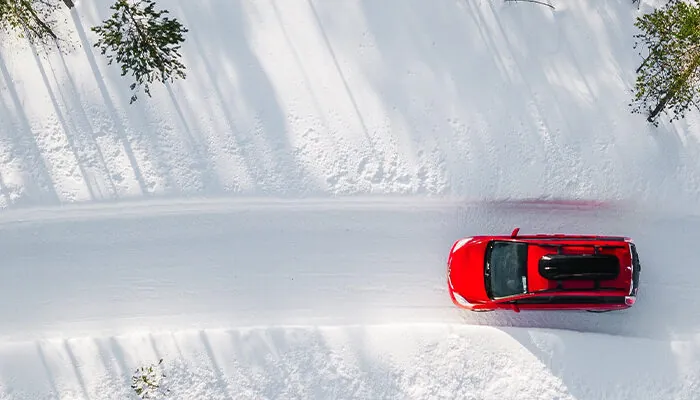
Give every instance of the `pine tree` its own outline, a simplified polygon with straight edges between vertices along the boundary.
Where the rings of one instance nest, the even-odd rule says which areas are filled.
[[[17,31],[20,36],[28,39],[31,43],[36,44],[48,45],[56,43],[59,39],[54,29],[56,22],[53,18],[54,12],[61,6],[55,0],[0,0],[0,27],[6,31]]]
[[[631,104],[633,113],[647,113],[647,121],[658,127],[658,117],[661,112],[669,109],[674,112],[671,121],[683,118],[687,109],[692,105],[698,108],[696,98],[700,93],[700,8],[694,1],[670,0],[665,6],[638,18],[634,25],[642,31],[634,36],[637,40],[633,48],[637,48],[642,42],[647,49],[647,54],[642,61],[636,71],[638,75],[634,87],[634,100]]]
[[[173,81],[175,77],[186,78],[185,67],[179,60],[180,56],[179,50],[184,39],[184,35],[188,30],[181,25],[179,21],[163,16],[169,12],[165,10],[155,11],[155,0],[137,0],[131,2],[127,0],[119,0],[110,8],[115,11],[111,17],[103,22],[103,25],[90,28],[100,36],[95,46],[100,48],[103,55],[110,51],[115,54],[106,54],[110,65],[115,60],[121,64],[121,76],[131,72],[135,79],[130,88],[135,91],[138,86],[143,86],[145,93],[151,96],[149,84],[156,80],[163,82],[167,80]],[[132,104],[137,98],[135,92],[130,99]]]
[[[184,35],[188,30],[177,20],[166,16],[167,10],[155,11],[155,0],[118,0],[110,7],[115,13],[100,25],[90,29],[98,34],[99,40],[93,45],[100,48],[102,55],[106,55],[110,65],[116,60],[121,66],[122,76],[130,72],[136,80],[130,85],[131,90],[136,90],[138,86],[143,86],[145,93],[151,96],[149,84],[156,80],[163,82],[177,78],[186,78],[185,67],[180,60],[179,50],[184,39]],[[13,31],[26,38],[32,43],[47,46],[54,45],[58,47],[62,39],[56,32],[54,15],[63,2],[69,9],[74,7],[74,0],[0,0],[0,30]],[[136,102],[137,96],[133,93],[130,103]]]

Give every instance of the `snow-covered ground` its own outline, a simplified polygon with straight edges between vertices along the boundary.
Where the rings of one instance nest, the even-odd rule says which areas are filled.
[[[189,79],[153,89],[154,97],[129,106],[128,82],[92,48],[89,27],[108,16],[108,2],[78,2],[64,26],[78,45],[70,54],[35,57],[26,43],[3,39],[0,60],[0,399],[124,399],[133,369],[163,358],[172,398],[426,399],[697,399],[700,392],[700,308],[695,240],[700,231],[700,134],[695,113],[679,123],[652,128],[626,106],[639,57],[632,48],[633,18],[651,5],[574,0],[554,3],[555,10],[534,3],[476,0],[446,1],[160,0],[191,29],[183,51]],[[508,232],[517,225],[524,232],[598,232],[628,235],[637,241],[643,265],[640,297],[634,308],[620,313],[465,313],[454,308],[445,291],[444,263],[452,241],[471,234]],[[603,206],[574,207],[527,204],[526,198],[555,198],[603,201]]]
[[[648,216],[628,205],[611,204],[607,209],[540,208],[518,203],[481,203],[438,199],[430,200],[357,198],[345,200],[204,200],[15,211],[2,219],[3,268],[0,272],[0,302],[4,304],[0,334],[0,392],[13,399],[53,398],[46,393],[61,393],[61,399],[124,398],[133,368],[164,358],[173,398],[482,398],[575,399],[614,398],[694,398],[700,381],[700,306],[692,283],[700,279],[700,271],[685,264],[695,256],[694,238],[700,233],[700,218],[665,215]],[[644,272],[639,303],[627,312],[606,314],[572,313],[469,314],[456,310],[444,293],[444,255],[454,237],[479,232],[508,232],[515,222],[525,231],[600,231],[632,234],[643,252]],[[672,248],[670,255],[654,248]]]
[[[640,13],[631,2],[556,1],[556,10],[530,3],[480,0],[427,2],[423,0],[345,1],[340,4],[323,1],[162,0],[159,4],[170,9],[190,27],[183,53],[189,76],[168,88],[154,87],[154,97],[129,106],[129,81],[90,47],[93,37],[88,28],[109,15],[108,2],[78,2],[76,13],[67,16],[66,28],[77,48],[69,54],[35,57],[26,45],[5,45],[0,58],[0,144],[0,200],[4,205],[52,204],[68,201],[108,200],[127,197],[237,194],[288,197],[382,193],[424,195],[465,195],[473,198],[558,196],[606,199],[632,198],[660,205],[697,208],[700,197],[700,146],[695,114],[675,127],[650,128],[642,116],[629,114],[630,89],[639,57],[633,47],[633,18]]]
[[[4,395],[9,399],[51,399],[45,393],[60,392],[63,399],[125,399],[129,395],[128,386],[133,366],[167,357],[169,361],[164,370],[172,399],[433,399],[602,399],[697,399],[697,347],[685,342],[669,342],[537,329],[475,327],[463,325],[392,324],[382,326],[304,327],[264,328],[136,334],[106,338],[79,338],[0,346],[0,369],[4,383],[22,390]]]

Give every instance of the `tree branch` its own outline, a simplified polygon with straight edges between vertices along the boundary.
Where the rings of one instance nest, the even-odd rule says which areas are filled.
[[[674,98],[680,89],[690,76],[700,65],[700,55],[696,55],[693,60],[692,64],[687,68],[679,78],[677,78],[673,84],[665,94],[657,105],[650,113],[647,119],[648,122],[653,122],[653,121],[658,113],[663,110],[668,102],[673,98]]]
[[[143,42],[149,50],[154,58],[155,59],[162,63],[164,61],[159,52],[157,46],[154,45],[142,31],[141,27],[135,18],[134,14],[131,12],[132,10],[127,8],[126,12],[133,23],[136,31]]]
[[[57,36],[52,30],[36,13],[36,12],[32,6],[28,4],[25,5],[35,21],[43,31],[51,36],[54,40],[58,40]]]

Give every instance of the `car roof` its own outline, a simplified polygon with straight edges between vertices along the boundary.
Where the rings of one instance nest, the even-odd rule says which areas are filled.
[[[527,268],[529,293],[545,293],[588,292],[592,294],[603,292],[625,291],[629,289],[632,277],[631,254],[629,244],[623,240],[600,240],[578,239],[556,240],[524,240],[528,245]]]

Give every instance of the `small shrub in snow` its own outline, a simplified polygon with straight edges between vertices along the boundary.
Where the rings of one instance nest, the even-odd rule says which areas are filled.
[[[168,392],[168,390],[162,388],[163,378],[166,377],[161,368],[164,359],[160,359],[158,363],[147,366],[142,366],[137,369],[132,377],[132,383],[131,387],[141,399],[157,399],[160,394],[164,394]]]

